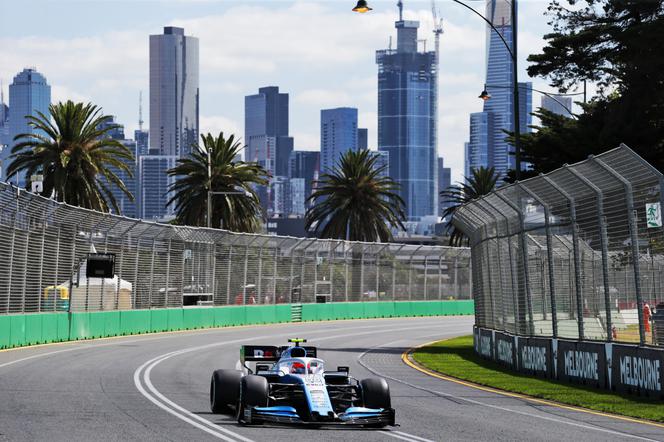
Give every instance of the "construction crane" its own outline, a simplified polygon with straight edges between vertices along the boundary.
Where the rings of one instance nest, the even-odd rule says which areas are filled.
[[[435,36],[435,48],[436,64],[438,64],[439,48],[440,35],[443,33],[443,20],[441,17],[439,20],[435,0],[431,0],[432,11],[433,21],[433,32]]]

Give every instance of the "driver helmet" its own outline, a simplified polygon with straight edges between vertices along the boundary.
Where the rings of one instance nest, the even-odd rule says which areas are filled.
[[[299,362],[294,362],[291,367],[291,373],[294,374],[305,374],[305,366],[303,363]]]

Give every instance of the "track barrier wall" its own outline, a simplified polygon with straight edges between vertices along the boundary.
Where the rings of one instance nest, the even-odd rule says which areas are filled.
[[[615,343],[586,342],[562,339],[523,337],[484,328],[474,327],[474,349],[483,358],[494,361],[507,368],[521,373],[609,390],[623,394],[631,394],[664,400],[664,352],[661,348]]]
[[[269,305],[156,309],[89,312],[36,313],[0,315],[0,349],[48,343],[160,332],[261,324],[333,320],[458,315],[474,315],[474,304],[472,300],[451,301],[371,302],[304,304],[298,305],[285,304]],[[294,317],[293,312],[301,307],[301,316]]]

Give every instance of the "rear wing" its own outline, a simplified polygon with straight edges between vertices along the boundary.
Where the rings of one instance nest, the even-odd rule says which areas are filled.
[[[243,366],[245,362],[255,361],[266,362],[274,362],[278,361],[281,352],[279,348],[275,346],[265,346],[245,345],[241,346],[240,359]]]
[[[306,354],[305,356],[311,358],[317,358],[317,348],[313,346],[297,346],[305,350]],[[279,356],[284,351],[290,348],[295,348],[293,347],[286,346],[283,346],[279,347]]]

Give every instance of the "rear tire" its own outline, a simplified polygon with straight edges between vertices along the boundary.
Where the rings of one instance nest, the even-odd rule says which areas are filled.
[[[243,377],[243,373],[236,370],[215,370],[212,375],[210,387],[210,403],[211,411],[216,414],[227,413],[230,411],[229,407],[238,403],[240,392],[241,381]]]
[[[389,386],[384,378],[370,378],[368,379],[364,379],[360,381],[364,406],[368,408],[378,408],[387,409],[391,408],[391,400]]]
[[[244,417],[245,410],[252,407],[264,407],[268,406],[269,398],[269,385],[265,377],[254,375],[249,375],[242,378],[241,382],[239,403],[237,419],[239,423],[244,424],[255,423],[253,422],[247,422]]]

